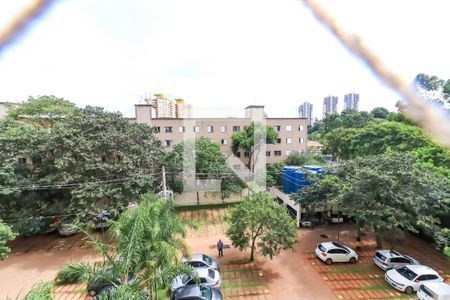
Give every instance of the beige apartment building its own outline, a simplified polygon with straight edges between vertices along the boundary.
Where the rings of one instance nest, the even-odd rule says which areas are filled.
[[[135,118],[129,120],[132,122],[143,123],[156,127],[156,135],[161,141],[166,150],[171,150],[174,145],[180,142],[185,138],[191,138],[201,136],[207,137],[213,140],[219,144],[223,153],[230,155],[232,154],[231,147],[233,133],[241,131],[252,122],[251,115],[257,115],[278,132],[279,136],[278,140],[276,144],[268,144],[266,148],[266,157],[267,163],[283,162],[292,151],[306,151],[307,147],[307,118],[269,118],[265,117],[264,106],[250,106],[245,109],[246,114],[246,118],[158,118],[156,119],[151,117],[151,108],[149,104],[135,104]],[[247,161],[247,154],[241,151],[237,155],[245,164]]]

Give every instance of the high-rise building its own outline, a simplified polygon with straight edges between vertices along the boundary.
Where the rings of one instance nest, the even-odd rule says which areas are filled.
[[[337,108],[338,104],[338,97],[336,96],[327,96],[329,97],[325,97],[323,103],[323,118],[324,118],[328,115],[333,114],[337,114],[338,112]]]
[[[312,104],[308,102],[304,102],[303,104],[299,106],[298,112],[299,118],[306,118],[308,126],[312,126],[313,122],[313,104]]]
[[[183,99],[177,98],[179,99],[175,99],[176,104],[176,110],[175,108],[176,114],[176,118],[192,118],[193,116],[193,108],[191,104],[189,104],[185,103]]]
[[[344,110],[349,109],[351,109],[357,111],[359,110],[359,94],[355,93],[349,93],[344,96]]]
[[[145,103],[152,106],[152,118],[192,118],[192,114],[193,109],[192,105],[184,102],[184,100],[179,98],[174,100],[166,98],[165,94],[154,94],[155,98],[151,99],[145,99]]]

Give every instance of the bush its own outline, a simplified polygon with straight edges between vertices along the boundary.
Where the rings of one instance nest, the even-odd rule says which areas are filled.
[[[85,264],[79,263],[75,263],[73,264],[69,264],[64,266],[57,272],[55,280],[55,284],[58,285],[71,284],[87,282],[88,277],[87,277]]]
[[[26,295],[25,300],[54,300],[54,289],[53,285],[49,282],[38,282],[30,292]]]
[[[10,252],[10,248],[6,245],[7,242],[12,240],[16,237],[16,233],[14,233],[8,225],[4,223],[0,220],[0,260],[2,260],[8,256],[6,255]]]

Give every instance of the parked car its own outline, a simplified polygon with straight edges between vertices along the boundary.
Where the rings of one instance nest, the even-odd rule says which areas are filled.
[[[447,284],[442,282],[428,282],[421,285],[417,293],[417,297],[421,300],[450,300],[450,285]]]
[[[111,214],[108,211],[104,210],[99,213],[94,215],[93,220],[95,228],[95,229],[102,230],[106,229],[110,227],[111,223],[109,222],[112,218]]]
[[[344,219],[343,221],[343,216],[340,214],[332,214],[329,218],[328,216],[328,221],[334,224],[343,223]]]
[[[309,227],[310,229],[312,226],[312,222],[308,220],[305,220],[305,219],[300,222],[301,227],[305,228]]]
[[[428,282],[443,282],[443,278],[435,271],[427,266],[421,265],[407,265],[399,268],[390,270],[385,273],[385,280],[392,286],[396,289],[403,292],[410,294],[417,291],[422,284]]]
[[[318,257],[327,264],[329,265],[335,262],[345,262],[356,263],[358,260],[358,254],[352,249],[344,245],[338,243],[332,242],[325,242],[317,245],[315,252],[317,257]]]
[[[195,268],[194,271],[198,274],[199,282],[192,278],[188,275],[184,274],[177,276],[173,281],[171,287],[171,291],[173,292],[179,288],[183,286],[190,285],[196,285],[200,284],[206,286],[220,288],[221,284],[221,277],[218,271],[210,268]]]
[[[196,253],[191,255],[191,258],[186,257],[182,257],[180,261],[190,265],[194,268],[211,268],[219,271],[220,269],[220,264],[218,260],[209,256],[202,254]]]
[[[109,287],[113,287],[116,285],[122,285],[122,281],[119,277],[114,276],[112,270],[97,274],[90,279],[87,285],[87,290],[89,295],[93,297],[102,292],[108,291]],[[130,272],[127,279],[127,283],[131,283],[134,281],[134,277]]]
[[[417,265],[421,264],[418,261],[411,257],[394,250],[377,250],[373,258],[374,263],[379,267],[385,271],[406,265]]]
[[[69,217],[67,218],[63,218],[60,222],[59,226],[58,227],[58,233],[62,236],[70,236],[75,234],[78,233],[78,230],[75,225],[76,223],[76,218],[74,217]]]
[[[221,291],[217,288],[203,286],[195,285],[188,285],[179,288],[174,292],[172,293],[171,300],[224,300]]]

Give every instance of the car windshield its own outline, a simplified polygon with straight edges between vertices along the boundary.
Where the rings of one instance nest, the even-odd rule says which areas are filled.
[[[212,298],[212,292],[210,288],[208,288],[206,287],[202,289],[201,292],[202,297],[206,299],[207,300],[211,300]]]
[[[383,261],[387,260],[386,259],[386,257],[380,253],[378,252],[376,252],[375,256],[376,254],[376,258],[377,257]]]
[[[214,279],[215,277],[215,272],[213,270],[209,269],[208,270],[208,274],[211,279]]]
[[[182,275],[181,278],[182,283],[185,284],[190,280],[190,277],[187,275]]]
[[[327,249],[321,244],[319,244],[318,247],[320,251],[325,252],[326,252]]]
[[[411,281],[418,276],[418,275],[405,266],[396,270],[397,272],[407,279]]]
[[[212,260],[209,256],[205,255],[203,255],[203,261],[207,263],[209,265],[213,264],[212,263]]]

